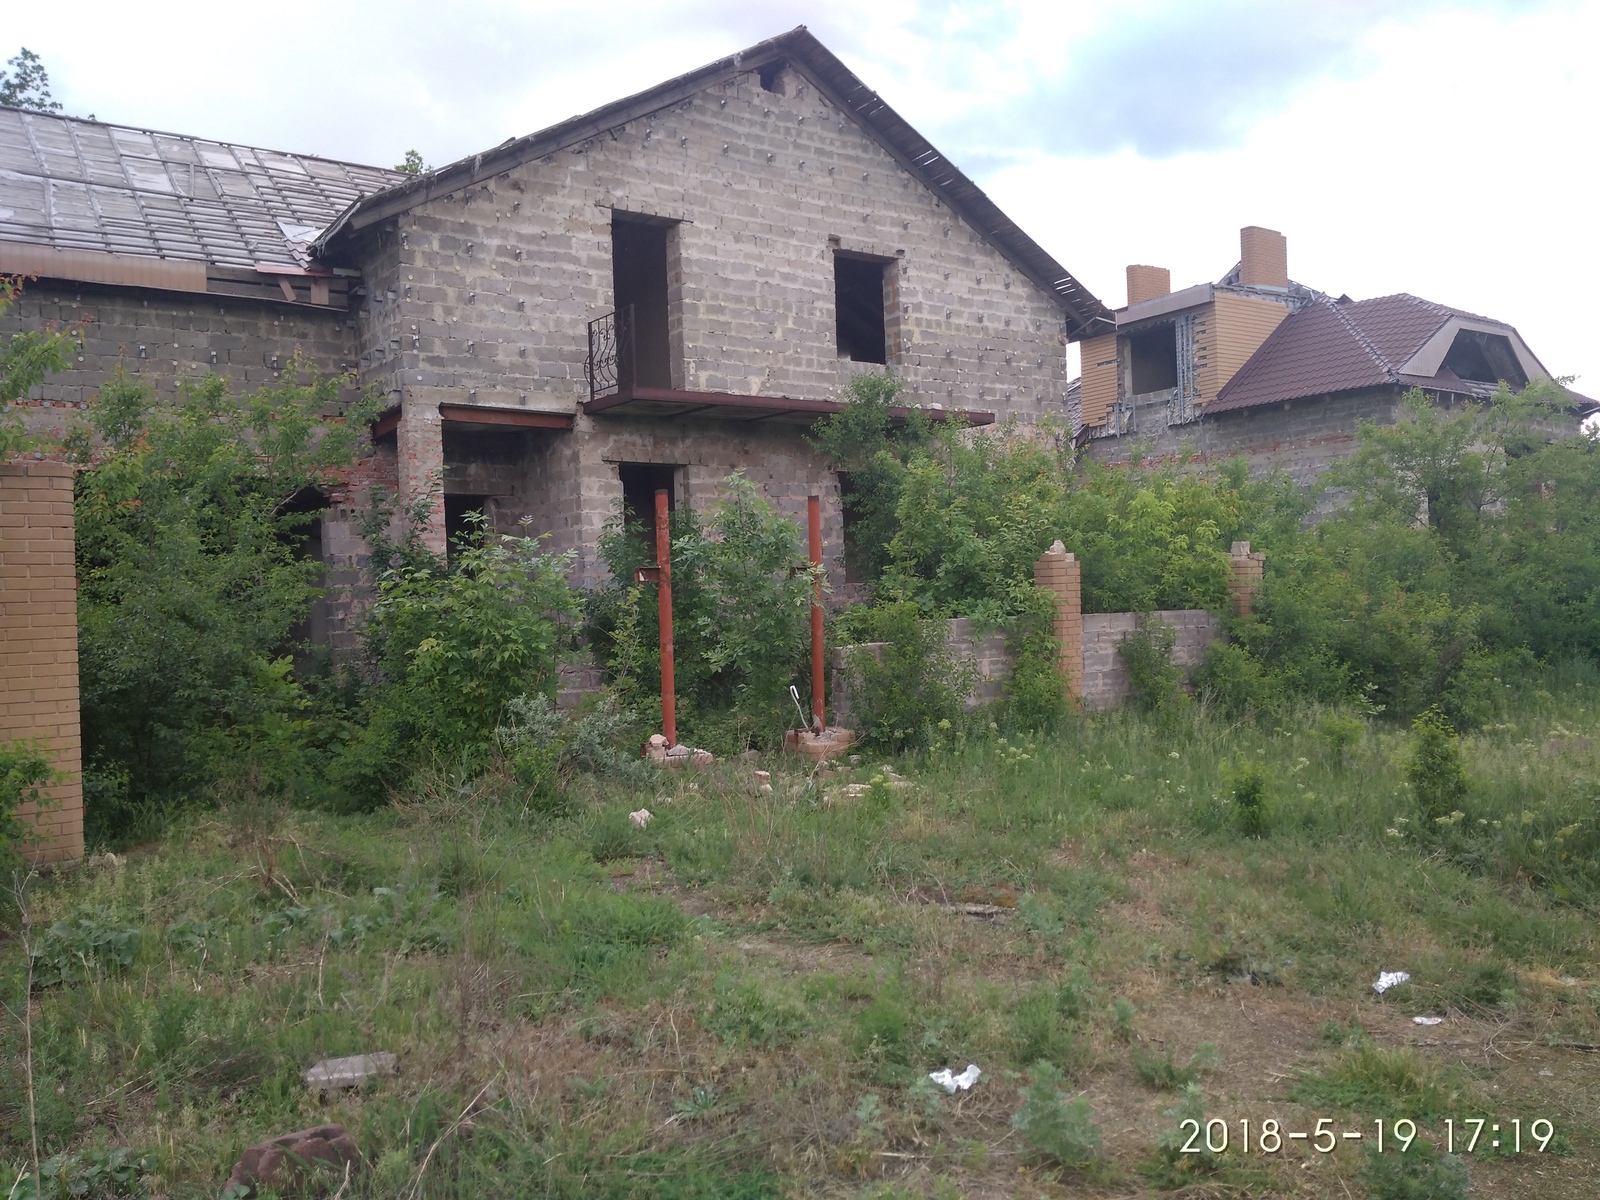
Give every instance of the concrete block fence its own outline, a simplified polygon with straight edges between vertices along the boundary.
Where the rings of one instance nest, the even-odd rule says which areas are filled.
[[[1126,663],[1117,650],[1123,640],[1137,629],[1139,615],[1133,612],[1084,614],[1081,608],[1081,566],[1059,541],[1035,563],[1035,585],[1056,595],[1057,609],[1054,632],[1061,646],[1060,666],[1064,691],[1071,702],[1085,710],[1115,707],[1130,697],[1131,686]],[[947,643],[956,658],[974,666],[977,684],[967,704],[970,711],[999,698],[1014,666],[1003,634],[994,631],[980,638],[969,619],[948,620]],[[1172,661],[1187,672],[1202,664],[1208,645],[1225,637],[1224,617],[1207,609],[1162,610],[1152,615],[1175,631]],[[1235,542],[1231,554],[1230,604],[1238,616],[1247,613],[1259,590],[1264,570],[1264,554],[1251,552],[1249,542]],[[831,711],[837,724],[848,725],[850,716],[846,665],[852,653],[882,653],[884,644],[837,647],[831,655],[832,683]]]

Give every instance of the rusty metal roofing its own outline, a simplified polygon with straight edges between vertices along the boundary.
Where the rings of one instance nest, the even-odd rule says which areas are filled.
[[[310,241],[352,203],[404,177],[392,170],[142,129],[0,107],[0,240],[70,251],[88,251],[205,263],[248,269],[260,264],[304,266]]]
[[[900,164],[983,236],[1021,272],[1055,299],[1067,317],[1071,337],[1114,331],[1114,318],[1095,296],[1026,234],[974,183],[863,82],[803,26],[650,89],[415,178],[402,180],[386,191],[355,202],[319,239],[316,251],[337,257],[341,238],[425,202],[491,178],[505,170],[597,136],[676,103],[735,76],[781,61],[801,72],[818,90],[877,140]]]
[[[1320,297],[1284,319],[1204,410],[1207,415],[1337,392],[1383,386],[1432,388],[1464,394],[1491,393],[1494,387],[1460,379],[1447,370],[1426,378],[1402,373],[1402,367],[1447,323],[1456,317],[1500,327],[1513,336],[1516,331],[1503,323],[1403,293],[1356,302]]]

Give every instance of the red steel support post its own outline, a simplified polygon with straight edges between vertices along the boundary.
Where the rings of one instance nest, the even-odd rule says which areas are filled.
[[[661,670],[661,695],[663,731],[669,746],[677,745],[675,718],[675,683],[674,678],[669,508],[668,491],[662,489],[655,492],[656,557],[659,573],[658,600]]]
[[[814,728],[820,731],[826,728],[822,587],[821,569],[822,563],[822,547],[820,497],[812,494],[808,499],[809,560],[815,574],[811,621],[812,711]]]

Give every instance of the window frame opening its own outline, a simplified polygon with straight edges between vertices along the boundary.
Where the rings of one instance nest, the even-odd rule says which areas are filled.
[[[1494,386],[1503,381],[1515,391],[1525,387],[1528,381],[1508,335],[1461,328],[1456,334],[1441,364],[1441,370],[1448,369],[1462,380]]]
[[[623,526],[625,533],[639,538],[653,561],[655,543],[655,491],[664,488],[668,492],[668,513],[676,512],[678,464],[637,462],[618,462],[616,466],[622,490],[623,512]]]
[[[840,360],[881,365],[889,365],[889,300],[887,295],[891,260],[836,251],[834,255],[834,281],[836,352]]]
[[[1178,341],[1176,324],[1169,321],[1136,330],[1125,335],[1128,349],[1130,395],[1144,395],[1172,390],[1179,386],[1179,372],[1177,358]]]
[[[613,300],[620,324],[631,310],[627,335],[631,340],[632,353],[619,353],[617,367],[619,386],[672,388],[671,288],[670,283],[671,235],[676,222],[653,219],[614,210],[611,223]]]

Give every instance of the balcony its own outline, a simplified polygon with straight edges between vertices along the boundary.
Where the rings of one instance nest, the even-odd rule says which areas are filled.
[[[630,304],[588,323],[588,354],[585,368],[590,397],[583,407],[589,416],[677,419],[688,417],[752,424],[763,423],[809,426],[821,418],[841,411],[840,401],[774,396],[681,390],[638,383],[634,312]],[[996,418],[993,412],[929,408],[921,410],[937,423],[958,415],[974,426],[992,425]],[[890,414],[902,420],[913,410],[897,406]]]

